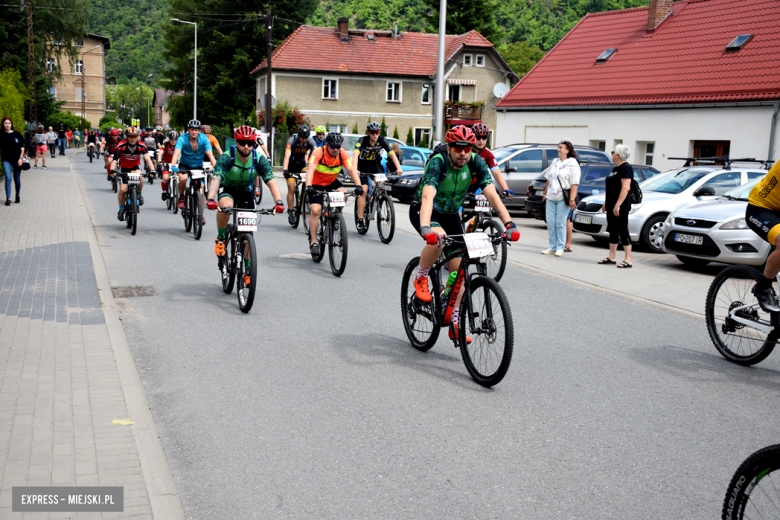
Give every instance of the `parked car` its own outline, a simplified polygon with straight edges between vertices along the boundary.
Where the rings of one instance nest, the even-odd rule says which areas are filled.
[[[729,192],[715,200],[686,207],[669,214],[664,225],[662,246],[665,252],[676,256],[684,264],[694,266],[703,266],[713,261],[731,264],[743,264],[759,266],[764,264],[771,249],[770,244],[762,239],[747,226],[745,216],[749,193],[761,179],[757,178]]]
[[[420,181],[424,173],[423,169],[406,171],[402,174],[394,175],[389,175],[384,187],[390,195],[403,203],[409,203],[414,197],[418,189]]]
[[[631,240],[642,243],[649,251],[663,253],[663,235],[664,225],[669,214],[682,208],[713,199],[752,180],[762,177],[768,172],[764,169],[744,168],[735,167],[731,169],[693,166],[670,170],[646,180],[640,184],[643,194],[643,203],[633,205],[629,215],[628,227]],[[604,193],[587,197],[580,201],[573,215],[573,227],[575,231],[591,235],[595,240],[605,240],[609,238],[606,223],[606,215],[601,211],[604,201]]]
[[[605,180],[614,167],[611,163],[588,163],[581,165],[581,180],[577,190],[577,196],[579,200],[591,195],[596,195],[605,191]],[[542,198],[546,182],[543,171],[529,186],[526,194],[525,207],[526,211],[537,219],[545,220],[546,203]],[[640,183],[660,173],[661,172],[651,166],[641,165],[632,165],[635,180]]]

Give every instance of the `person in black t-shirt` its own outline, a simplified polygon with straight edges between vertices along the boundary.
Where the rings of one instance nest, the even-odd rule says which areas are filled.
[[[362,230],[365,225],[363,216],[366,199],[369,188],[368,176],[364,174],[385,173],[381,163],[382,158],[381,154],[382,150],[386,151],[388,164],[392,161],[396,170],[401,170],[398,160],[386,139],[380,135],[381,125],[376,122],[370,122],[367,127],[367,134],[356,143],[353,155],[353,164],[355,164],[360,175],[360,180],[365,194],[357,198],[358,228]]]
[[[612,152],[612,158],[616,165],[605,181],[605,201],[601,211],[606,213],[607,221],[607,230],[609,234],[610,249],[608,257],[599,261],[599,264],[611,264],[616,263],[616,256],[618,244],[622,242],[625,255],[624,261],[616,266],[620,268],[632,268],[631,252],[632,248],[628,228],[628,219],[631,208],[630,188],[633,177],[633,168],[626,162],[630,155],[630,148],[626,145],[618,144]]]

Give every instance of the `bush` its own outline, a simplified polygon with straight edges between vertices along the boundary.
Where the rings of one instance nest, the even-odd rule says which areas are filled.
[[[83,118],[77,116],[68,110],[67,112],[56,112],[49,115],[45,123],[44,127],[52,126],[56,132],[60,124],[64,125],[67,130],[68,126],[71,130],[82,129],[90,126],[89,122]]]
[[[353,127],[352,132],[354,134],[358,134],[358,132],[359,132],[357,123],[356,121]]]
[[[399,139],[399,135],[397,125],[394,127],[393,138],[398,139]]]
[[[414,142],[413,137],[412,130],[413,129],[409,128],[408,133],[406,139],[406,145],[409,146],[414,146]]]
[[[417,145],[418,147],[423,148],[428,148],[428,145],[426,136],[424,135],[421,140]]]
[[[290,129],[294,134],[303,123],[311,128],[312,124],[309,117],[302,113],[298,107],[291,107],[287,101],[283,101],[274,108],[272,114],[272,123],[278,132],[287,133],[282,131],[282,123],[284,123],[284,127]],[[264,125],[265,115],[261,109],[257,117],[259,126]]]
[[[21,133],[25,132],[24,119],[24,107],[27,96],[28,89],[22,82],[20,72],[17,70],[8,68],[0,72],[0,118],[8,116],[11,120],[15,129]]]
[[[384,137],[387,137],[387,127],[384,116],[382,119],[382,121],[380,127],[380,135]]]
[[[100,131],[105,132],[108,127],[117,128],[121,128],[122,126],[120,122],[119,122],[111,116],[105,116],[100,120],[99,127]]]

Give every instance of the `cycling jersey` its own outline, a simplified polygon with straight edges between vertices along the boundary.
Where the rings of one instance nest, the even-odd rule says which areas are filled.
[[[316,136],[316,134],[312,139],[314,142],[316,147],[323,147],[325,144],[325,139],[324,136],[322,140],[318,140]]]
[[[114,154],[114,160],[118,162],[118,166],[123,169],[128,169],[128,170],[136,168],[140,165],[143,155],[148,154],[148,150],[143,143],[138,142],[134,148],[130,147],[129,143],[124,141],[118,145]]]
[[[172,162],[175,149],[175,144],[169,141],[163,149],[163,156],[161,162],[168,164]]]
[[[255,177],[259,174],[265,183],[270,182],[274,177],[270,163],[263,154],[258,154],[254,151],[242,164],[239,154],[232,151],[229,153],[223,153],[217,161],[214,171],[214,175],[220,180],[220,185],[229,190],[241,190],[248,191],[252,189]],[[235,158],[230,156],[235,154]]]
[[[97,141],[97,136],[96,132],[88,132],[86,139],[87,144],[88,143],[96,143]]]
[[[207,138],[208,138],[213,150],[217,150],[216,149],[219,145],[217,138],[210,134],[207,134]]]
[[[158,144],[161,145],[165,142],[167,138],[166,137],[162,132],[158,133],[155,135]]]
[[[120,143],[119,138],[118,139],[117,137],[115,141],[112,137],[109,137],[105,142],[106,148],[109,155],[113,155],[116,151],[117,148]]]
[[[777,186],[780,181],[780,162],[778,160],[763,179],[758,182],[750,192],[748,200],[750,204],[763,208],[774,210],[780,210],[780,188]]]
[[[313,139],[309,138],[302,143],[300,141],[297,134],[293,134],[287,141],[286,149],[291,151],[289,163],[305,164],[306,160],[306,153],[311,150],[314,150],[316,147]]]
[[[434,209],[443,214],[457,213],[462,205],[470,185],[475,177],[479,187],[483,189],[488,185],[493,184],[489,170],[484,160],[472,151],[472,158],[476,170],[473,176],[467,163],[457,171],[443,155],[437,154],[431,158],[427,165],[415,198],[415,203],[420,203],[422,199],[422,191],[425,186],[433,186],[437,191],[434,201]]]
[[[328,185],[334,182],[341,171],[342,166],[351,167],[352,164],[348,154],[342,147],[339,151],[339,154],[335,157],[331,155],[329,151],[327,153],[324,147],[319,147],[314,150],[309,160],[309,164],[317,164],[314,174],[312,184],[322,186]]]
[[[181,151],[180,166],[186,168],[202,168],[206,151],[212,151],[211,145],[207,137],[203,133],[198,134],[197,141],[197,150],[193,151],[190,141],[190,137],[189,133],[183,133],[178,139],[175,146],[176,149]]]
[[[362,173],[379,173],[384,171],[381,163],[382,157],[381,152],[383,149],[388,153],[388,160],[390,160],[389,155],[394,153],[387,141],[383,136],[379,136],[377,141],[373,146],[370,141],[370,136],[365,136],[356,142],[355,149],[359,152],[357,168]]]
[[[489,170],[491,170],[498,167],[494,154],[485,146],[478,154],[485,162]]]
[[[144,145],[150,150],[156,150],[157,146],[157,142],[155,138],[150,134],[147,134],[143,141]]]

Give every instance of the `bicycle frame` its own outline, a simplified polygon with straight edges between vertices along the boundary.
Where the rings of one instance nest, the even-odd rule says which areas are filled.
[[[728,315],[728,319],[740,324],[753,328],[766,334],[769,334],[774,331],[776,327],[770,323],[751,320],[737,316],[737,313],[748,310],[761,310],[759,303],[753,303],[740,306],[730,310]],[[780,272],[775,279],[780,286]],[[780,316],[776,317],[772,316],[773,321],[777,320],[780,321]]]

